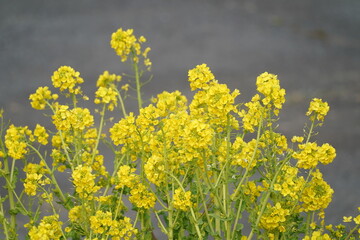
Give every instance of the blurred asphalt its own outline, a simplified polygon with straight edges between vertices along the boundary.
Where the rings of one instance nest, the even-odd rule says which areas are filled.
[[[323,168],[325,178],[336,192],[327,214],[330,223],[340,222],[343,216],[355,214],[360,203],[360,147],[360,0],[307,0],[299,1],[277,0],[270,1],[202,0],[142,0],[110,0],[106,1],[84,0],[71,1],[31,0],[0,0],[0,108],[4,108],[6,115],[16,125],[33,125],[37,122],[47,123],[41,112],[31,109],[27,97],[40,86],[51,85],[50,77],[59,66],[69,65],[79,71],[86,82],[86,90],[91,97],[98,75],[105,70],[119,74],[127,70],[109,46],[110,34],[120,28],[134,28],[135,35],[145,35],[152,50],[150,54],[153,64],[153,80],[144,90],[147,98],[164,90],[179,90],[188,96],[187,71],[198,64],[207,63],[219,81],[239,89],[241,93],[239,100],[248,101],[255,92],[255,81],[257,76],[265,71],[277,74],[287,93],[287,101],[280,116],[280,130],[288,137],[301,134],[309,101],[315,96],[329,102],[331,110],[317,137],[319,143],[328,142],[336,148],[338,155],[334,163]]]

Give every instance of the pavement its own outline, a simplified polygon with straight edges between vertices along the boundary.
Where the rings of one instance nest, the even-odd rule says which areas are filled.
[[[79,71],[87,83],[85,89],[91,97],[98,75],[105,70],[119,74],[127,71],[128,66],[122,64],[109,46],[110,34],[120,28],[133,28],[136,35],[145,35],[152,50],[150,54],[153,64],[153,81],[144,88],[145,99],[164,91],[180,90],[187,95],[191,95],[187,81],[187,71],[198,64],[207,63],[219,81],[228,84],[230,88],[237,88],[241,91],[240,101],[248,101],[255,92],[255,80],[258,75],[266,71],[276,74],[287,92],[287,101],[280,116],[280,131],[289,137],[295,134],[300,135],[306,120],[305,112],[311,99],[317,97],[329,102],[331,110],[316,138],[319,143],[329,142],[338,150],[335,162],[323,168],[324,177],[336,192],[327,212],[328,223],[340,223],[343,216],[355,215],[360,204],[360,147],[360,1],[312,0],[295,1],[279,0],[268,1],[252,0],[241,1],[231,0],[141,0],[118,0],[98,1],[94,0],[60,1],[36,0],[0,0],[0,105],[14,124],[34,126],[37,122],[48,124],[41,112],[31,109],[27,97],[40,86],[51,85],[50,77],[59,66],[68,65]]]

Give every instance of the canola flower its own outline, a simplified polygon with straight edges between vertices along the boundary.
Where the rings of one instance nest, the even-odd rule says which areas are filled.
[[[259,75],[256,80],[257,92],[249,102],[243,103],[238,89],[230,90],[226,84],[220,84],[206,63],[198,65],[188,71],[188,80],[193,97],[188,99],[180,91],[162,92],[148,102],[148,106],[142,106],[141,88],[145,82],[142,78],[152,65],[148,55],[150,48],[144,48],[145,37],[136,37],[132,29],[120,29],[111,36],[110,45],[123,62],[130,61],[134,74],[115,75],[105,71],[98,77],[93,102],[102,108],[94,111],[81,105],[80,96],[84,101],[88,100],[80,86],[84,82],[79,73],[69,66],[63,66],[57,69],[52,76],[53,90],[46,86],[39,88],[28,98],[33,109],[49,111],[45,114],[53,124],[48,129],[38,124],[31,130],[28,126],[18,127],[12,124],[1,129],[0,148],[0,177],[4,179],[6,194],[0,198],[0,238],[17,240],[17,215],[23,214],[29,219],[26,225],[28,239],[153,239],[154,229],[158,226],[167,239],[292,239],[356,239],[360,237],[360,214],[344,216],[338,226],[326,225],[325,211],[333,199],[334,191],[324,179],[318,165],[328,165],[336,158],[336,149],[329,144],[313,141],[314,129],[321,126],[330,108],[326,102],[316,98],[311,101],[306,115],[310,118],[311,128],[304,128],[304,136],[288,137],[277,131],[277,121],[285,100],[285,91],[276,75],[266,72]],[[138,111],[126,113],[124,101],[135,88],[139,107]],[[71,189],[61,189],[59,182],[67,181],[72,185]],[[25,173],[20,185],[17,165]],[[110,154],[103,151],[107,147],[111,150]],[[250,230],[244,229],[243,225],[251,226]],[[131,86],[134,77],[135,87]],[[130,83],[121,84],[129,79]],[[119,108],[122,114],[116,114]]]
[[[60,91],[63,91],[67,90],[69,93],[74,94],[80,94],[82,93],[81,89],[78,85],[83,83],[85,81],[80,77],[80,73],[76,71],[72,68],[68,66],[63,66],[58,69],[58,70],[54,72],[53,76],[51,77],[53,85],[55,88],[59,88]]]
[[[52,94],[48,87],[47,86],[45,87],[39,87],[36,91],[35,93],[30,95],[29,98],[31,101],[31,105],[34,109],[41,110],[45,109],[47,101],[50,100],[55,100],[58,98],[58,94]]]

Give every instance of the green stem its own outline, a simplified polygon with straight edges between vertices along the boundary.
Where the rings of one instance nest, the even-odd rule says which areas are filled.
[[[138,105],[139,111],[142,107],[142,104],[141,89],[140,75],[138,67],[138,65],[135,61],[133,64],[133,68],[135,73],[136,87],[137,95]]]
[[[4,158],[4,168],[5,174],[11,173],[10,174],[10,176],[9,181],[6,181],[6,186],[8,191],[9,203],[10,207],[10,211],[15,209],[15,204],[14,195],[13,193],[14,189],[12,177],[13,177],[14,166],[15,160],[13,159],[12,165],[11,172],[9,172],[9,165],[8,158],[6,155]],[[10,213],[10,234],[13,235],[16,233],[16,215]]]
[[[231,200],[235,200],[237,196],[238,195],[241,188],[243,182],[247,176],[253,161],[255,160],[256,153],[258,148],[258,144],[260,139],[261,128],[263,119],[261,117],[259,124],[257,132],[257,136],[256,143],[252,157],[250,161],[249,162],[248,167],[247,167],[243,176],[234,193],[231,198]]]
[[[117,93],[121,108],[121,109],[123,113],[124,117],[127,117],[127,115],[123,99],[120,92],[116,87],[115,89]]]
[[[261,209],[255,223],[255,225],[252,229],[248,237],[248,240],[251,240],[253,236],[254,232],[254,228],[255,230],[258,226],[263,213],[264,213],[266,206],[272,190],[276,181],[278,175],[283,167],[289,160],[290,159],[285,159],[280,166],[274,176],[272,180],[268,190],[266,193],[265,197],[262,201]]]
[[[344,240],[349,240],[351,236],[357,229],[360,225],[356,225],[349,233]]]
[[[106,105],[104,103],[103,108],[100,114],[101,116],[99,127],[99,128],[96,141],[95,146],[93,150],[91,161],[91,164],[93,164],[95,158],[96,152],[97,149],[99,144],[102,131],[104,123],[105,113],[106,109]]]
[[[0,212],[2,216],[2,223],[1,223],[3,226],[4,230],[4,234],[6,238],[6,239],[10,239],[9,236],[8,224],[5,217],[5,213],[3,208],[2,199],[0,196]]]
[[[239,205],[237,209],[237,213],[235,219],[234,226],[233,224],[232,239],[236,238],[235,237],[235,233],[237,225],[239,220],[242,207],[243,200],[242,198],[239,202]]]
[[[68,206],[67,201],[56,179],[54,175],[54,171],[50,168],[45,160],[38,150],[36,148],[29,144],[27,144],[39,157],[41,161],[45,164],[46,169],[48,170],[53,184],[55,185],[56,191],[57,192],[59,193],[60,199],[64,204],[63,206],[67,209],[70,209],[70,206]]]

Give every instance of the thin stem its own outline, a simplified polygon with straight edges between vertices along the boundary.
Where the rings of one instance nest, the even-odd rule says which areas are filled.
[[[141,89],[140,75],[138,67],[138,65],[135,61],[133,64],[133,68],[135,73],[136,87],[137,95],[138,105],[139,111],[142,107],[142,104]]]
[[[255,144],[254,152],[253,152],[251,160],[249,162],[248,166],[245,171],[245,172],[236,189],[234,193],[231,198],[231,200],[235,200],[241,188],[243,182],[247,176],[250,168],[252,164],[252,163],[255,159],[256,153],[258,148],[258,144],[260,139],[260,135],[261,131],[262,123],[263,120],[262,117],[261,117],[258,128],[257,133],[256,146]]]
[[[93,164],[99,143],[102,131],[102,130],[104,123],[105,113],[106,109],[106,105],[104,103],[102,111],[100,114],[101,116],[99,127],[99,128],[96,141],[95,146],[93,150],[91,161],[91,164]]]
[[[10,173],[10,176],[9,181],[6,181],[6,186],[8,190],[9,203],[10,207],[10,211],[15,209],[15,207],[14,192],[13,194],[14,188],[12,178],[13,178],[14,166],[15,160],[13,159],[12,163],[11,172],[9,172],[9,167],[8,156],[4,157],[4,169],[6,174]],[[11,230],[9,231],[15,232],[16,226],[16,215],[10,213],[10,226]]]
[[[123,99],[120,92],[116,87],[115,89],[117,93],[120,104],[121,109],[123,113],[123,116],[126,117],[127,117],[127,115]]]
[[[69,209],[66,203],[67,203],[66,199],[56,179],[54,175],[54,172],[50,168],[45,160],[38,150],[36,148],[29,144],[27,144],[39,157],[41,161],[45,164],[45,166],[49,172],[49,173],[51,177],[52,183],[55,185],[56,191],[57,192],[59,193],[60,199],[64,204],[64,207],[67,209]]]

